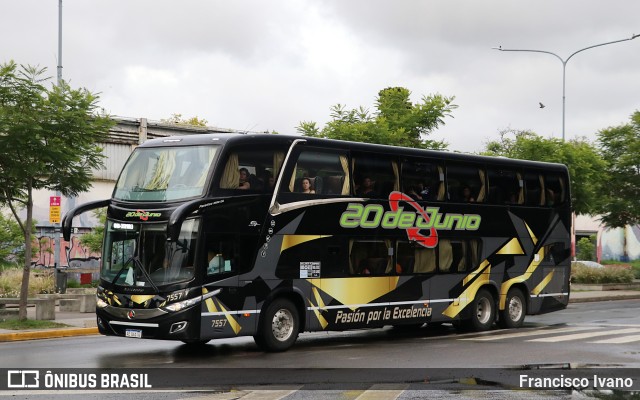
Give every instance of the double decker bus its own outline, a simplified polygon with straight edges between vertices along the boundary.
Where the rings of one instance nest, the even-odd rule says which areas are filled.
[[[63,234],[68,240],[75,215],[100,207],[108,207],[97,300],[97,324],[101,334],[138,338],[181,340],[186,343],[205,343],[212,339],[250,335],[266,351],[284,351],[292,346],[300,332],[451,323],[458,328],[479,331],[491,329],[494,324],[509,328],[522,327],[526,315],[565,309],[569,299],[571,210],[568,171],[564,165],[283,135],[205,134],[149,140],[135,149],[121,172],[111,199],[87,203],[68,212],[63,221]]]

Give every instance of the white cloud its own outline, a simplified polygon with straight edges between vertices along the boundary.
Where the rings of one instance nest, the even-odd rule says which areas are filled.
[[[474,151],[503,128],[530,129],[546,136],[560,137],[562,117],[562,70],[560,61],[549,55],[491,50],[492,46],[553,51],[563,57],[582,47],[630,36],[639,32],[640,3],[616,0],[604,4],[594,0],[544,0],[516,2],[506,0],[464,1],[406,0],[399,3],[385,0],[266,1],[182,1],[154,0],[94,2],[64,0],[63,75],[73,84],[101,93],[101,105],[111,113],[130,117],[165,118],[174,113],[204,118],[214,125],[228,128],[293,133],[300,120],[328,121],[330,106],[339,102],[349,107],[372,107],[378,90],[391,86],[404,86],[411,90],[415,101],[433,92],[455,97],[460,107],[435,136],[449,141],[453,150]],[[640,38],[632,41],[589,50],[575,56],[567,65],[566,136],[592,135],[601,128],[627,122],[630,114],[640,108]],[[0,24],[8,34],[0,36],[0,60],[47,66],[54,77],[57,52],[57,2],[36,0],[4,0]]]

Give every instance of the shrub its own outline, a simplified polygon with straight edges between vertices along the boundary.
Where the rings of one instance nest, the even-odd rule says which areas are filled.
[[[630,268],[611,266],[613,267],[598,268],[588,267],[579,262],[572,262],[571,281],[573,283],[593,284],[616,283],[630,283],[634,280],[634,275]]]
[[[23,268],[12,268],[0,272],[0,297],[9,298],[19,297],[22,280]],[[31,272],[29,283],[29,292],[28,297],[34,297],[38,294],[43,293],[55,293],[55,282],[52,271],[46,270],[36,270]]]
[[[593,235],[588,238],[585,237],[580,239],[577,243],[576,256],[578,260],[591,261],[595,261],[596,257],[596,253],[595,236]]]

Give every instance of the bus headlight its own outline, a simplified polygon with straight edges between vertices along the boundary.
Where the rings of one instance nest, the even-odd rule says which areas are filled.
[[[187,308],[192,306],[198,303],[202,300],[201,296],[198,297],[170,304],[162,308],[169,311],[174,312],[180,311]]]
[[[96,303],[97,308],[104,308],[108,306],[108,303],[106,302],[102,299],[98,297],[97,296]]]

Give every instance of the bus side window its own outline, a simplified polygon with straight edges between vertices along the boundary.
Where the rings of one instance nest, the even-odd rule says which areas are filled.
[[[324,150],[306,150],[301,152],[295,162],[293,169],[288,171],[279,192],[284,195],[278,198],[281,203],[296,201],[308,200],[308,195],[339,196],[345,196],[350,194],[350,178],[348,158],[345,154],[337,153],[322,149]]]
[[[392,191],[400,191],[399,169],[398,163],[395,159],[391,159],[382,154],[364,153],[356,153],[353,157],[353,165],[355,188],[355,195],[361,197],[386,199]]]
[[[558,174],[547,174],[544,179],[545,195],[545,206],[556,206],[564,203],[566,199],[566,184],[563,177]]]
[[[525,175],[526,197],[526,204],[530,206],[541,206],[545,205],[545,189],[543,175],[539,173],[527,172]]]
[[[488,169],[487,174],[489,189],[488,198],[490,203],[495,204],[524,204],[524,181],[521,173],[512,170],[504,169]]]
[[[391,274],[394,270],[392,251],[392,242],[389,240],[352,240],[350,242],[349,267],[351,275],[382,275]]]
[[[418,201],[437,201],[441,183],[439,170],[442,169],[434,163],[414,160],[405,160],[402,164],[402,191],[407,195]]]
[[[451,165],[447,164],[447,186],[450,200],[456,202],[462,202],[466,203],[477,202],[484,202],[486,197],[485,176],[484,170],[480,167],[469,165]]]
[[[222,173],[219,179],[218,187],[221,189],[241,189],[248,190],[252,192],[272,192],[275,180],[281,168],[284,157],[284,151],[276,149],[261,149],[249,148],[247,149],[239,149],[229,154]],[[241,171],[243,172],[242,178]]]

